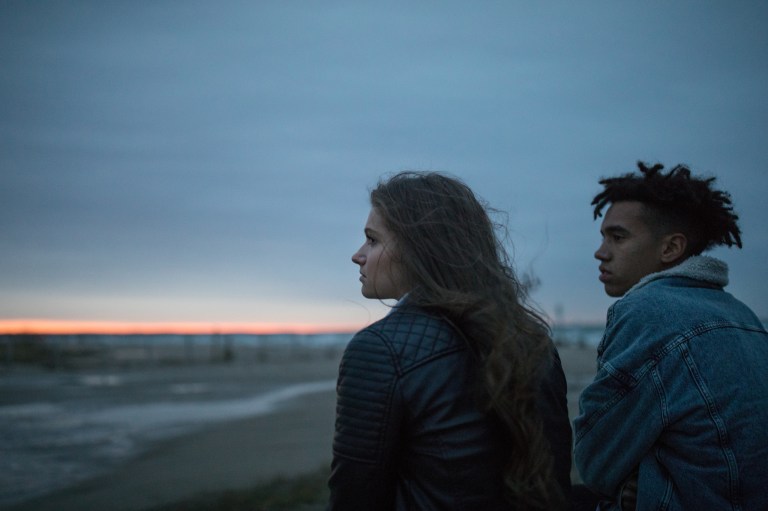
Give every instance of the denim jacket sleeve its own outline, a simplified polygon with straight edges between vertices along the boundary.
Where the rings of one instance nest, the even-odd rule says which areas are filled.
[[[593,382],[584,389],[580,399],[580,413],[574,422],[575,437],[574,461],[585,484],[594,491],[612,499],[617,499],[622,484],[637,468],[663,430],[664,422],[664,398],[657,366],[652,355],[654,327],[637,314],[630,314],[620,301],[610,309],[605,333],[598,351],[598,370]]]
[[[331,493],[329,511],[394,509],[394,472],[393,467],[400,431],[402,403],[398,387],[398,375],[389,348],[376,333],[363,330],[351,340],[342,358],[337,386],[337,407],[336,430],[333,445],[332,473],[329,482]]]

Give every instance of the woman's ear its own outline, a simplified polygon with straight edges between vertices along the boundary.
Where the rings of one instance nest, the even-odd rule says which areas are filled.
[[[665,236],[663,240],[661,257],[661,261],[665,264],[672,265],[677,264],[684,257],[687,246],[687,239],[683,233],[674,233]]]

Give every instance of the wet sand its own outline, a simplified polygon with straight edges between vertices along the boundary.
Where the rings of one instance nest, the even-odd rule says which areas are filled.
[[[8,508],[14,511],[86,511],[90,510],[137,511],[204,493],[232,489],[242,489],[283,476],[295,476],[329,466],[335,414],[335,395],[332,390],[294,398],[272,414],[211,425],[200,431],[157,443],[152,448],[108,474],[60,491]],[[560,347],[560,354],[569,384],[569,407],[573,415],[578,409],[578,395],[594,373],[594,348]],[[338,367],[338,358],[325,356],[310,360],[286,361],[270,364],[269,377],[287,383],[299,381],[310,366],[308,380],[335,378]]]

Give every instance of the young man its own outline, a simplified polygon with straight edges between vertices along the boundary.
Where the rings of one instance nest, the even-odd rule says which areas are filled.
[[[598,373],[580,397],[580,414],[575,421],[575,463],[586,486],[602,499],[599,509],[678,510],[768,510],[768,366],[768,332],[750,309],[722,289],[729,283],[726,263],[700,254],[715,245],[741,246],[740,230],[728,194],[711,188],[715,178],[694,178],[686,166],[677,166],[664,175],[662,164],[649,168],[639,163],[640,173],[600,180],[605,189],[593,199],[595,219],[609,203],[601,228],[603,240],[595,255],[599,261],[600,279],[608,295],[621,298],[609,308],[604,336],[598,348]]]

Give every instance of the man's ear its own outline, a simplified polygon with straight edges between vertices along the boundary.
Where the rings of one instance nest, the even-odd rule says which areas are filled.
[[[681,233],[675,233],[664,236],[662,247],[661,260],[664,264],[677,264],[684,256],[687,246],[687,239],[685,235]]]

